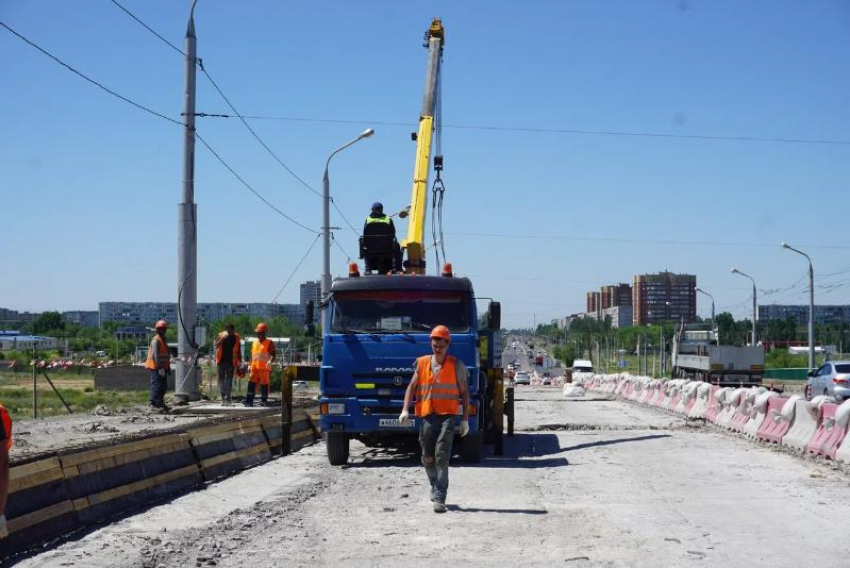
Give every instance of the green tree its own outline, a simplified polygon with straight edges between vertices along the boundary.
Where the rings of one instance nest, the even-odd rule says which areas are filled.
[[[62,321],[61,316],[58,311],[48,311],[43,313],[34,320],[31,327],[32,332],[36,334],[46,334],[49,332],[63,332],[65,329],[65,323]]]

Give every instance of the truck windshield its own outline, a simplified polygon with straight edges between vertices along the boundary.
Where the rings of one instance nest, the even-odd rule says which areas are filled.
[[[437,325],[445,325],[453,332],[468,332],[470,328],[470,313],[469,301],[464,295],[450,292],[421,292],[404,290],[406,291],[371,291],[338,293],[334,295],[331,331],[337,333],[353,333],[366,332],[371,333],[426,332]]]

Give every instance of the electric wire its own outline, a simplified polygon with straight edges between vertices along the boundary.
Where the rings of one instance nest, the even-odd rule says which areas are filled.
[[[301,258],[289,275],[285,282],[270,303],[276,303],[278,299],[308,256],[315,246],[322,234],[317,234],[315,239],[314,239],[305,253]]]
[[[334,237],[333,233],[331,233],[331,240],[333,244],[337,246],[342,253],[346,256],[348,262],[351,262],[353,259]]]
[[[320,234],[319,232],[301,223],[289,215],[285,213],[269,201],[261,194],[256,190],[229,165],[206,141],[196,130],[197,138],[215,157],[239,182],[265,204],[280,215],[292,223],[314,234]]]
[[[116,92],[91,78],[49,52],[13,29],[1,20],[0,25],[8,31],[29,45],[78,76],[88,82],[94,85],[111,95],[131,105],[152,115],[172,123],[183,126],[181,122],[156,111]]]
[[[170,47],[185,57],[187,55],[183,51],[153,29],[124,6],[115,0],[109,0],[116,6],[145,28],[151,33]]]
[[[678,134],[642,131],[630,131],[527,127],[516,127],[496,125],[480,125],[444,124],[444,128],[457,129],[502,132],[580,135],[682,139],[714,141],[755,142],[798,144],[831,145],[846,146],[850,145],[850,140],[793,138],[782,137],[738,136],[690,134]],[[417,127],[415,123],[399,121],[348,119],[331,119],[308,117],[276,116],[262,115],[243,115],[245,119],[281,121],[344,124],[373,125],[407,127]],[[234,118],[228,114],[212,115],[221,118]]]
[[[314,188],[300,177],[288,166],[281,160],[278,156],[262,139],[238,111],[225,94],[206,69],[204,65],[199,60],[199,68],[226,103],[232,110],[246,128],[263,148],[274,158],[276,162],[286,170],[293,178],[310,191],[321,198],[321,193]]]

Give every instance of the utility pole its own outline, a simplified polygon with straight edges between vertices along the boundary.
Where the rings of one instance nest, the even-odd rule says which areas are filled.
[[[194,200],[195,131],[196,70],[197,62],[195,29],[193,15],[197,0],[191,6],[185,39],[183,122],[184,129],[182,202],[178,206],[178,357],[175,380],[175,402],[181,404],[199,400],[196,369],[197,346],[195,340],[197,297],[197,209]]]
[[[37,409],[37,342],[33,341],[33,356],[32,373],[33,395],[33,408],[32,412],[33,416],[33,420],[38,418]]]

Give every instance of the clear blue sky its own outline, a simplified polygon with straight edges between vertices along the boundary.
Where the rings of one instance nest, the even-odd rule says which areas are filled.
[[[196,15],[199,54],[208,70],[242,114],[356,121],[348,123],[254,119],[252,126],[292,169],[318,189],[327,153],[371,125],[377,134],[336,157],[331,167],[332,193],[347,218],[358,228],[375,199],[396,210],[409,202],[414,153],[409,126],[382,125],[377,122],[417,122],[426,60],[421,38],[433,15],[442,17],[447,30],[443,96],[445,125],[464,125],[850,141],[850,4],[842,1],[719,0],[503,2],[305,2],[200,0]],[[718,308],[744,317],[749,311],[749,282],[729,272],[734,265],[756,278],[764,302],[805,303],[805,284],[797,284],[807,268],[804,259],[778,247],[783,240],[809,251],[815,263],[818,304],[850,302],[847,218],[850,145],[777,143],[446,128],[443,133],[446,249],[458,273],[473,276],[478,294],[502,299],[505,325],[519,327],[584,310],[585,291],[663,269],[697,274],[698,284],[715,295]],[[86,83],[0,28],[0,159],[4,228],[0,306],[21,310],[92,309],[105,300],[174,301],[177,295],[176,210],[181,188],[181,128],[144,113]],[[0,3],[2,21],[104,85],[178,120],[182,98],[182,58],[107,0],[32,1]],[[314,238],[283,219],[250,194],[199,144],[195,189],[199,215],[199,301],[271,301]],[[237,171],[274,204],[313,228],[321,225],[321,201],[282,169],[235,119],[199,119],[198,130]],[[123,5],[181,48],[189,3],[172,0],[122,0]],[[299,282],[319,277],[321,250],[317,245],[280,299],[297,302]],[[226,104],[199,74],[198,111],[227,112]],[[357,235],[346,229],[335,234],[343,249],[357,255]],[[331,266],[337,275],[346,269],[346,256],[334,247]],[[701,295],[699,312],[706,316],[710,308]],[[333,225],[347,227],[334,211]]]

